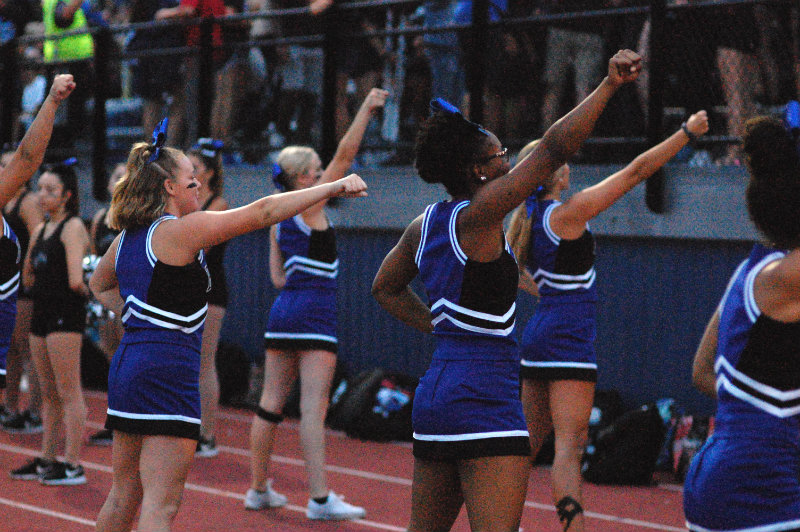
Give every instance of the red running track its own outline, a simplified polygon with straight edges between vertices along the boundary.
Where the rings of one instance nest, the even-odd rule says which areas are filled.
[[[327,449],[328,479],[331,489],[346,496],[347,501],[366,507],[366,519],[352,522],[324,522],[307,520],[304,513],[307,497],[303,464],[296,422],[287,421],[281,425],[276,438],[271,474],[276,489],[289,497],[289,504],[281,509],[254,512],[243,509],[243,497],[249,483],[249,431],[251,416],[243,410],[221,409],[216,438],[221,453],[215,458],[197,458],[192,465],[174,531],[210,532],[315,531],[361,532],[378,531],[404,531],[409,518],[412,466],[411,446],[407,444],[366,442],[348,438],[341,433],[329,431]],[[89,482],[81,486],[46,487],[34,481],[14,481],[5,473],[38,454],[40,435],[13,435],[0,431],[0,532],[78,532],[91,530],[111,485],[111,447],[85,446],[82,459]],[[679,486],[663,483],[653,487],[614,487],[585,484],[584,492],[588,532],[679,532],[685,530],[681,505],[682,497]],[[522,531],[560,532],[561,528],[550,500],[548,468],[538,467],[533,470],[522,522]],[[100,428],[104,420],[105,393],[86,392],[89,411],[88,434]],[[468,521],[463,509],[452,530],[469,531]]]

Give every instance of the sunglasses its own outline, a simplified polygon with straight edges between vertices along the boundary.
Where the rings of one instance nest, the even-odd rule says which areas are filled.
[[[479,162],[483,164],[487,163],[491,161],[496,158],[502,158],[507,163],[510,159],[510,155],[508,152],[508,148],[502,148],[500,151],[481,160]]]

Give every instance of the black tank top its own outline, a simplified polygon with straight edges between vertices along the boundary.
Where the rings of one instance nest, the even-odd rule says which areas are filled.
[[[108,209],[104,208],[101,212],[98,224],[97,224],[94,241],[94,247],[98,256],[102,256],[106,253],[113,241],[120,232],[112,229],[106,225],[105,220]]]
[[[64,226],[73,216],[69,216],[63,220],[59,224],[48,238],[43,238],[48,222],[46,222],[31,250],[31,263],[35,277],[31,293],[33,299],[46,300],[56,300],[61,302],[70,301],[80,303],[84,301],[83,297],[71,290],[69,284],[65,249],[60,237]]]
[[[208,303],[225,308],[227,304],[228,296],[224,266],[223,264],[226,241],[210,248],[205,254],[205,258],[211,281],[211,289],[208,293]],[[207,210],[211,203],[219,196],[215,193],[203,205],[202,210]]]
[[[24,199],[31,191],[25,191],[19,198],[14,205],[9,211],[3,210],[3,214],[6,221],[11,227],[14,232],[17,236],[20,245],[21,253],[21,257],[25,257],[29,246],[30,236],[26,225],[20,214],[21,205]]]

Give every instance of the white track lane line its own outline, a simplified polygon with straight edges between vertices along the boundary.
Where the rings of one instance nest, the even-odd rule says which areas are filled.
[[[233,492],[187,482],[184,486],[186,490],[193,491],[210,495],[244,501],[244,494]],[[349,521],[367,527],[394,532],[404,532],[407,528],[369,520],[361,519]],[[95,522],[61,513],[37,508],[29,505],[23,506],[29,506],[37,513],[42,513],[93,526]],[[0,443],[0,450],[34,457],[40,455],[38,451],[16,446]],[[82,460],[81,464],[85,469],[98,471],[109,474],[113,473],[111,467]],[[288,504],[282,508],[299,513],[305,514],[306,507]],[[21,507],[22,503],[17,503],[8,500],[11,506]],[[6,504],[5,499],[0,499],[0,504]]]
[[[81,524],[92,527],[96,527],[96,522],[60,512],[53,511],[48,509],[0,497],[0,505],[4,505],[45,516],[57,518],[68,521]]]
[[[632,519],[601,513],[586,511],[585,516],[590,518],[669,532],[685,532],[687,529],[647,521]],[[410,486],[413,481],[404,478],[377,474],[353,469],[327,465],[325,470],[333,472],[384,482],[406,486]],[[244,501],[244,495],[242,494],[191,483],[185,483],[186,489]],[[38,456],[39,452],[24,448],[0,443],[0,450],[31,456]],[[402,532],[407,529],[382,523],[365,520],[354,521],[378,529]],[[271,459],[279,463],[300,467],[304,466],[304,460],[275,455]],[[525,507],[551,512],[556,512],[555,508],[551,505],[526,500]],[[100,471],[111,474],[111,467],[90,462],[80,461],[85,468]],[[218,446],[219,450],[242,456],[249,456],[249,451],[232,447]],[[305,513],[305,508],[288,504],[285,508],[298,512]]]

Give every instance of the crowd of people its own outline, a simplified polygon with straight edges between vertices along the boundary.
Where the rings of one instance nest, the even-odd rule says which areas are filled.
[[[211,34],[213,45],[209,135],[224,142],[226,155],[264,136],[277,148],[293,144],[319,144],[323,81],[323,50],[319,42],[255,46],[242,44],[257,39],[319,35],[332,28],[337,54],[334,136],[339,140],[370,88],[381,85],[393,88],[381,132],[385,141],[411,143],[431,95],[442,97],[464,110],[475,97],[468,90],[477,73],[476,46],[469,32],[434,31],[442,27],[471,23],[472,0],[425,0],[385,8],[343,9],[330,0],[54,0],[22,0],[0,4],[0,21],[7,21],[21,35],[27,22],[39,18],[47,35],[112,24],[136,23],[136,30],[115,33],[111,39],[98,33],[45,41],[45,47],[29,46],[23,57],[63,66],[83,83],[69,105],[68,126],[73,132],[87,123],[83,110],[98,81],[104,82],[106,95],[141,98],[141,127],[148,133],[165,113],[172,117],[169,134],[174,145],[189,148],[197,137],[198,75],[202,61],[196,53],[183,56],[181,47],[199,48],[199,26],[175,26],[195,17],[215,17],[290,8],[308,8],[293,15],[214,23]],[[494,23],[539,15],[551,17],[539,26],[495,26],[484,43],[486,80],[483,98],[486,125],[519,145],[535,131],[543,132],[574,102],[582,101],[602,76],[604,56],[617,48],[632,48],[648,59],[652,21],[645,14],[569,17],[573,13],[647,6],[647,0],[569,0],[494,0],[489,3],[489,20]],[[718,2],[668,13],[664,34],[681,36],[663,43],[665,104],[690,109],[707,108],[715,122],[711,133],[736,139],[742,136],[741,126],[760,106],[774,106],[797,95],[800,82],[794,72],[800,53],[800,33],[792,23],[798,8],[790,4]],[[642,136],[647,118],[649,77],[645,74],[637,85],[638,100],[626,97],[624,117],[600,126],[606,136]],[[18,138],[32,118],[35,107],[44,97],[41,77],[26,68],[26,98],[19,98],[23,88],[7,92],[20,121],[13,134]],[[113,59],[108,79],[94,80],[91,63],[98,45],[116,50],[124,60]],[[421,27],[422,35],[394,38],[354,38],[359,31]],[[720,164],[740,164],[736,141],[727,143],[712,154]],[[715,73],[700,80],[686,73],[699,69]],[[668,6],[682,7],[692,1],[674,0]],[[411,163],[409,156],[389,161]]]
[[[335,233],[324,208],[331,197],[367,197],[367,183],[350,171],[369,125],[391,94],[371,87],[346,129],[327,167],[312,147],[293,145],[281,149],[270,176],[279,192],[231,210],[224,197],[221,139],[199,139],[184,153],[166,117],[154,125],[151,141],[136,143],[110,181],[111,204],[95,214],[90,228],[80,218],[74,158],[43,164],[59,106],[78,90],[72,74],[56,75],[45,99],[18,146],[0,158],[0,203],[4,230],[0,245],[0,383],[6,387],[1,426],[10,432],[43,430],[41,454],[9,472],[15,480],[37,480],[46,485],[77,485],[89,481],[80,463],[87,413],[80,382],[80,351],[89,298],[104,308],[101,343],[110,363],[105,433],[91,438],[112,443],[114,482],[97,519],[98,531],[132,530],[138,512],[138,530],[169,530],[177,514],[191,459],[216,456],[215,419],[220,395],[214,361],[227,299],[222,257],[227,240],[269,226],[269,274],[280,294],[271,307],[265,337],[265,378],[250,432],[251,476],[243,507],[248,510],[275,509],[288,503],[268,475],[276,428],[295,381],[300,380],[300,436],[308,479],[307,518],[325,520],[364,518],[366,511],[330,489],[325,474],[325,416],[337,356],[336,283],[339,269]],[[372,293],[381,306],[400,321],[437,339],[432,361],[416,390],[413,407],[413,477],[409,531],[449,530],[464,505],[473,530],[518,531],[533,460],[546,434],[555,431],[555,457],[551,473],[553,501],[564,532],[585,531],[580,469],[596,382],[594,239],[587,223],[661,168],[683,148],[710,130],[708,112],[697,110],[670,136],[600,183],[569,195],[569,161],[589,136],[614,95],[643,74],[641,55],[626,48],[613,55],[599,84],[518,155],[516,163],[494,132],[464,117],[458,105],[435,97],[415,139],[415,167],[422,181],[442,184],[451,198],[431,205],[409,225],[383,262],[372,283]],[[800,522],[797,423],[798,374],[792,363],[798,320],[796,247],[800,244],[795,214],[800,195],[800,112],[781,122],[764,116],[745,123],[743,152],[749,173],[747,211],[765,238],[734,276],[701,341],[692,370],[698,388],[720,399],[716,431],[694,460],[686,478],[685,512],[690,530],[796,530]],[[516,301],[520,287],[540,299],[519,345],[515,336]],[[33,389],[26,411],[20,411],[20,376],[26,369]],[[101,256],[86,279],[84,257],[91,252]],[[183,4],[160,13],[186,17]],[[427,302],[410,287],[419,276]],[[61,433],[65,438],[63,462],[56,454]],[[35,195],[25,188],[38,169]],[[513,212],[507,238],[503,222]],[[752,445],[763,452],[754,460]]]

